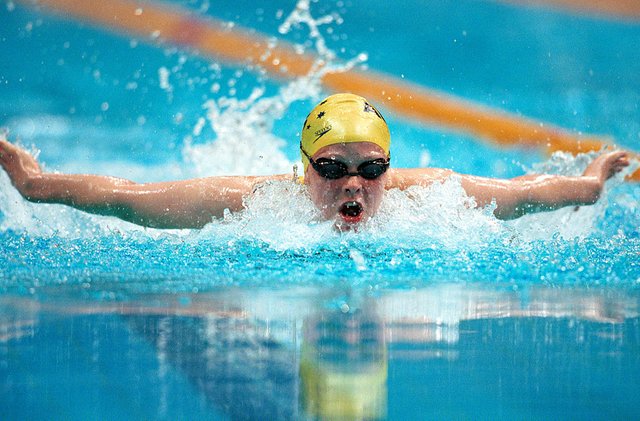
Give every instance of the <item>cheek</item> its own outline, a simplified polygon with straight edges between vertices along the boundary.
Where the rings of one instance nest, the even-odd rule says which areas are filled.
[[[377,208],[381,202],[383,198],[384,192],[385,191],[384,186],[385,185],[381,180],[377,180],[373,182],[366,186],[366,190],[368,198],[369,204],[374,207]]]
[[[325,207],[330,204],[336,196],[336,188],[332,183],[327,181],[323,179],[310,179],[310,182],[307,187],[309,192],[310,197],[312,201],[317,207],[321,208]]]

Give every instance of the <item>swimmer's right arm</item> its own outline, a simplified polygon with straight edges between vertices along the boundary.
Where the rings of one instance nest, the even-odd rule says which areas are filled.
[[[8,174],[13,184],[23,197],[32,202],[64,204],[90,213],[113,216],[140,225],[157,228],[201,228],[213,219],[222,217],[226,208],[232,212],[241,210],[243,206],[243,197],[251,193],[258,184],[279,176],[263,177],[246,177],[242,176],[222,177],[213,177],[181,181],[140,184],[128,180],[107,176],[43,173],[36,160],[26,151],[8,142],[0,140],[0,164]]]

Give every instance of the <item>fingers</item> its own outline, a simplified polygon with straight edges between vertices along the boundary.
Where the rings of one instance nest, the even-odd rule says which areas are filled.
[[[620,172],[630,164],[629,153],[621,150],[618,150],[610,152],[604,153],[596,157],[587,167],[583,175],[588,176],[596,176],[603,182]]]
[[[611,157],[612,161],[612,168],[616,173],[622,171],[626,167],[630,165],[629,154],[624,151],[618,151],[613,153]]]
[[[611,153],[612,158],[616,159],[617,160],[624,159],[628,159],[628,153],[625,151],[616,151]]]
[[[0,140],[0,159],[4,159],[5,160],[15,156],[16,152],[17,152],[18,148],[14,145],[5,140]]]
[[[31,154],[25,150],[5,140],[0,140],[0,166],[12,177],[19,177],[21,173],[28,174],[33,174],[42,173],[39,164]]]
[[[624,165],[628,165],[629,161],[629,153],[625,151],[615,151],[600,156],[596,158],[605,162],[614,163],[620,163]]]
[[[606,175],[606,180],[612,177],[616,174],[621,172],[625,167],[629,166],[630,162],[628,153],[624,151],[616,151],[608,154],[604,156],[605,164],[603,168]]]
[[[6,141],[0,139],[0,162],[4,167],[9,164],[15,161],[16,151],[17,153],[17,147]]]
[[[0,162],[5,162],[10,158],[11,152],[11,147],[12,145],[7,142],[3,140],[0,140]]]
[[[0,154],[2,154],[4,158],[25,157],[29,157],[33,160],[31,153],[24,149],[5,140],[0,140]]]

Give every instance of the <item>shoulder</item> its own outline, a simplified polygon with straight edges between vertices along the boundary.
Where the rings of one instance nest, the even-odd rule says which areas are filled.
[[[405,189],[413,185],[428,186],[435,182],[441,182],[451,176],[454,172],[448,169],[434,168],[390,168],[386,187],[388,189],[396,188]]]

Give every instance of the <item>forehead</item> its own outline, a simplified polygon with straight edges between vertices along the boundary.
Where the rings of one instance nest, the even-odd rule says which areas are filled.
[[[317,151],[314,157],[325,157],[331,155],[335,155],[347,158],[356,157],[363,157],[367,158],[372,157],[376,158],[381,157],[385,157],[385,153],[383,149],[375,143],[367,142],[350,142],[348,143],[341,143],[329,145],[322,148]]]

